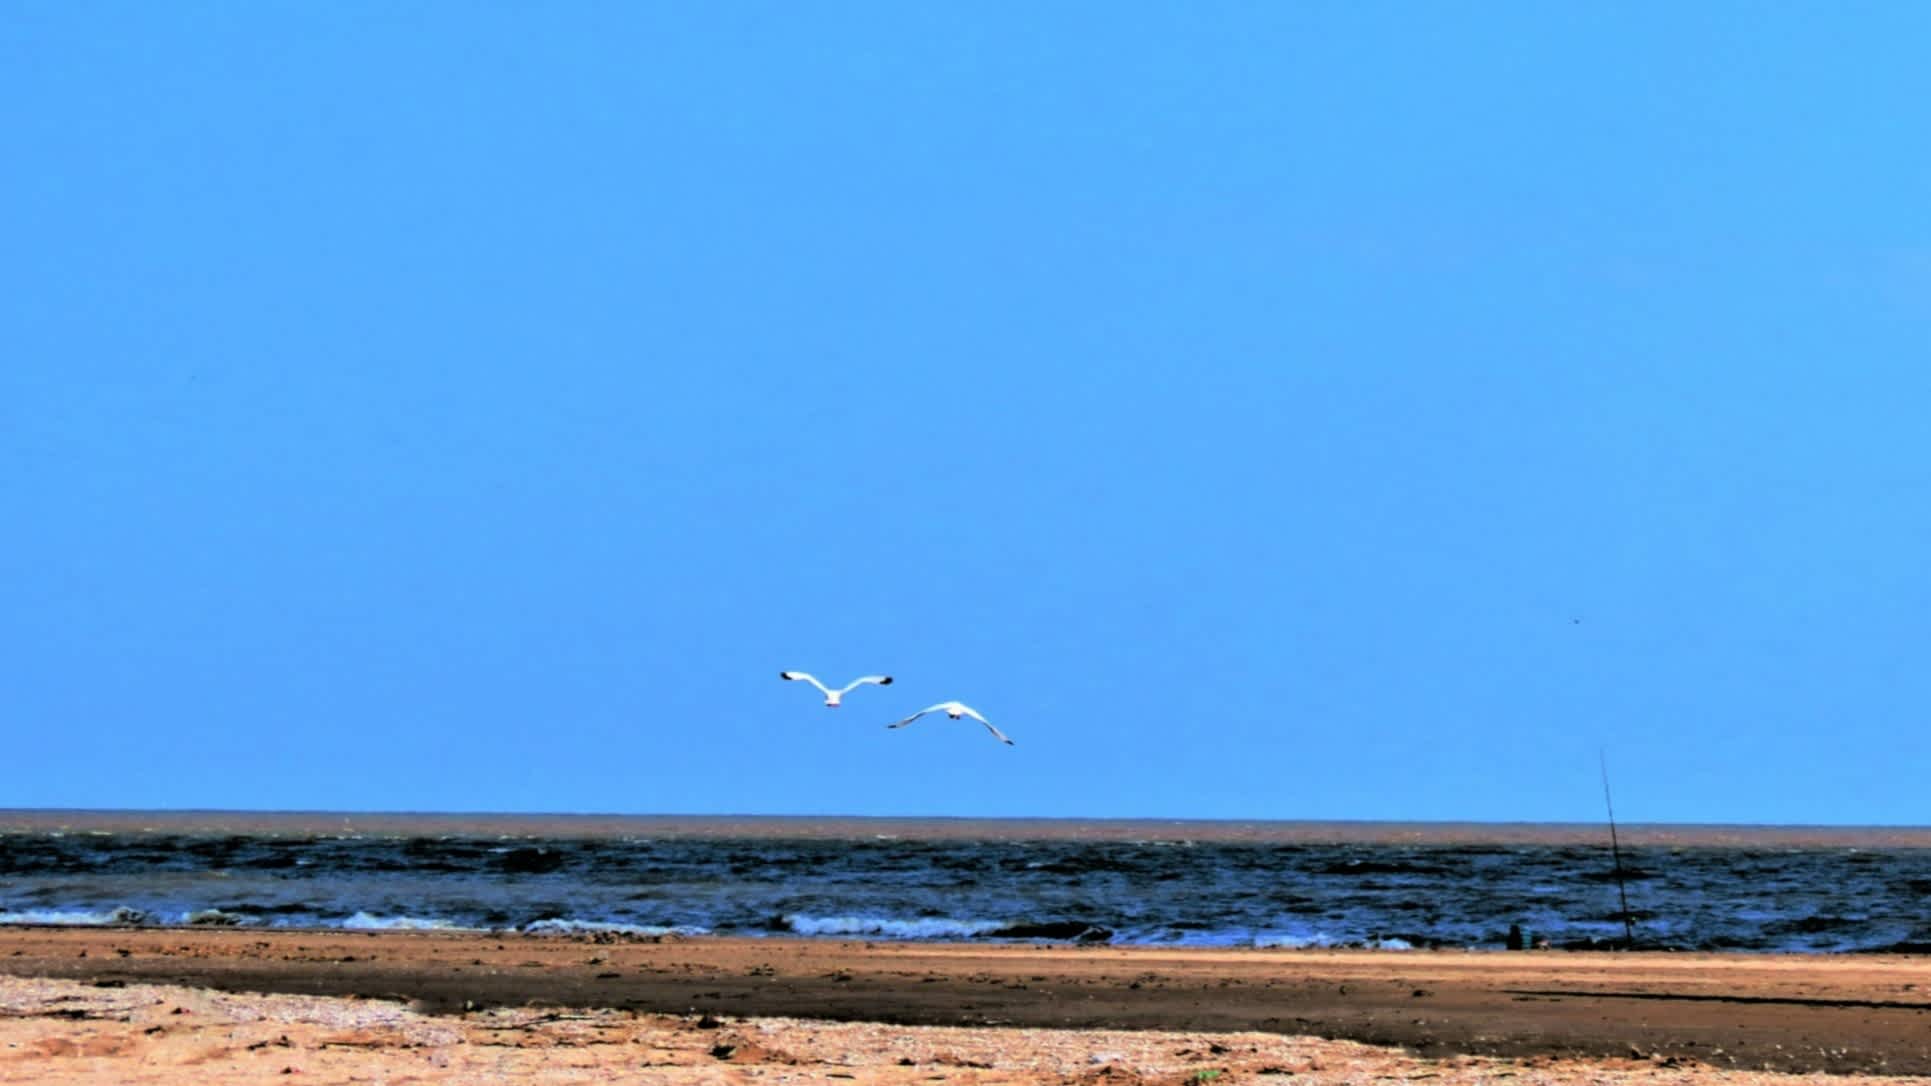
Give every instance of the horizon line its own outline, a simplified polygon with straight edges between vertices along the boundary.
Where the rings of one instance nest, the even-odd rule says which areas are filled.
[[[1560,820],[1444,818],[1199,817],[1143,815],[886,814],[732,812],[622,812],[616,811],[359,809],[212,807],[131,808],[50,806],[46,807],[0,807],[0,819],[15,816],[102,816],[178,818],[192,816],[237,816],[299,818],[441,818],[494,820],[533,819],[590,820],[726,820],[894,822],[1154,824],[1220,826],[1254,824],[1282,826],[1606,828],[1604,820]],[[1620,827],[1652,830],[1689,829],[1698,830],[1931,831],[1931,824],[1831,822],[1797,822],[1621,821]]]

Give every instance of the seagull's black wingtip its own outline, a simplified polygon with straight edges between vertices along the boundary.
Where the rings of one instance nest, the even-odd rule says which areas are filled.
[[[894,680],[893,677],[888,675],[881,678],[879,685],[883,686],[892,684]]]

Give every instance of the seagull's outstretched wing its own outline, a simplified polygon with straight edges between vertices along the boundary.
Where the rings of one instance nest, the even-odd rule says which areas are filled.
[[[866,676],[856,679],[837,691],[840,695],[846,694],[862,685],[871,685],[888,686],[894,681],[890,675]]]
[[[827,687],[811,674],[798,671],[781,671],[780,678],[786,680],[801,680],[806,681],[823,693],[829,696],[831,692]]]
[[[927,714],[945,709],[948,703],[941,703],[922,710],[885,727],[889,728],[901,728],[906,726]]]
[[[986,727],[994,737],[1009,745],[1015,745],[1011,739],[1005,735],[971,707],[961,704],[957,706],[962,713],[978,721]]]

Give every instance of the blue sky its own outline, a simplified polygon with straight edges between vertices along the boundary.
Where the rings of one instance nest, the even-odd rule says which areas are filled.
[[[71,806],[1535,820],[1596,819],[1602,746],[1629,821],[1930,823],[1931,287],[1931,17],[1921,5],[1168,4],[18,4],[8,7],[0,61],[0,722],[9,752],[0,806]],[[882,730],[900,713],[954,696],[976,705],[1018,741],[1007,749],[965,723]],[[897,674],[833,713],[775,674]]]

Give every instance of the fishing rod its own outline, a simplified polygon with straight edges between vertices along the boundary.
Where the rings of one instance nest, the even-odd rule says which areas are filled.
[[[1625,928],[1625,949],[1633,948],[1633,923],[1626,895],[1625,879],[1606,766],[1606,754],[1599,746],[1599,760],[1612,843],[1612,854],[1614,858],[1614,871],[1617,883],[1622,917]]]

